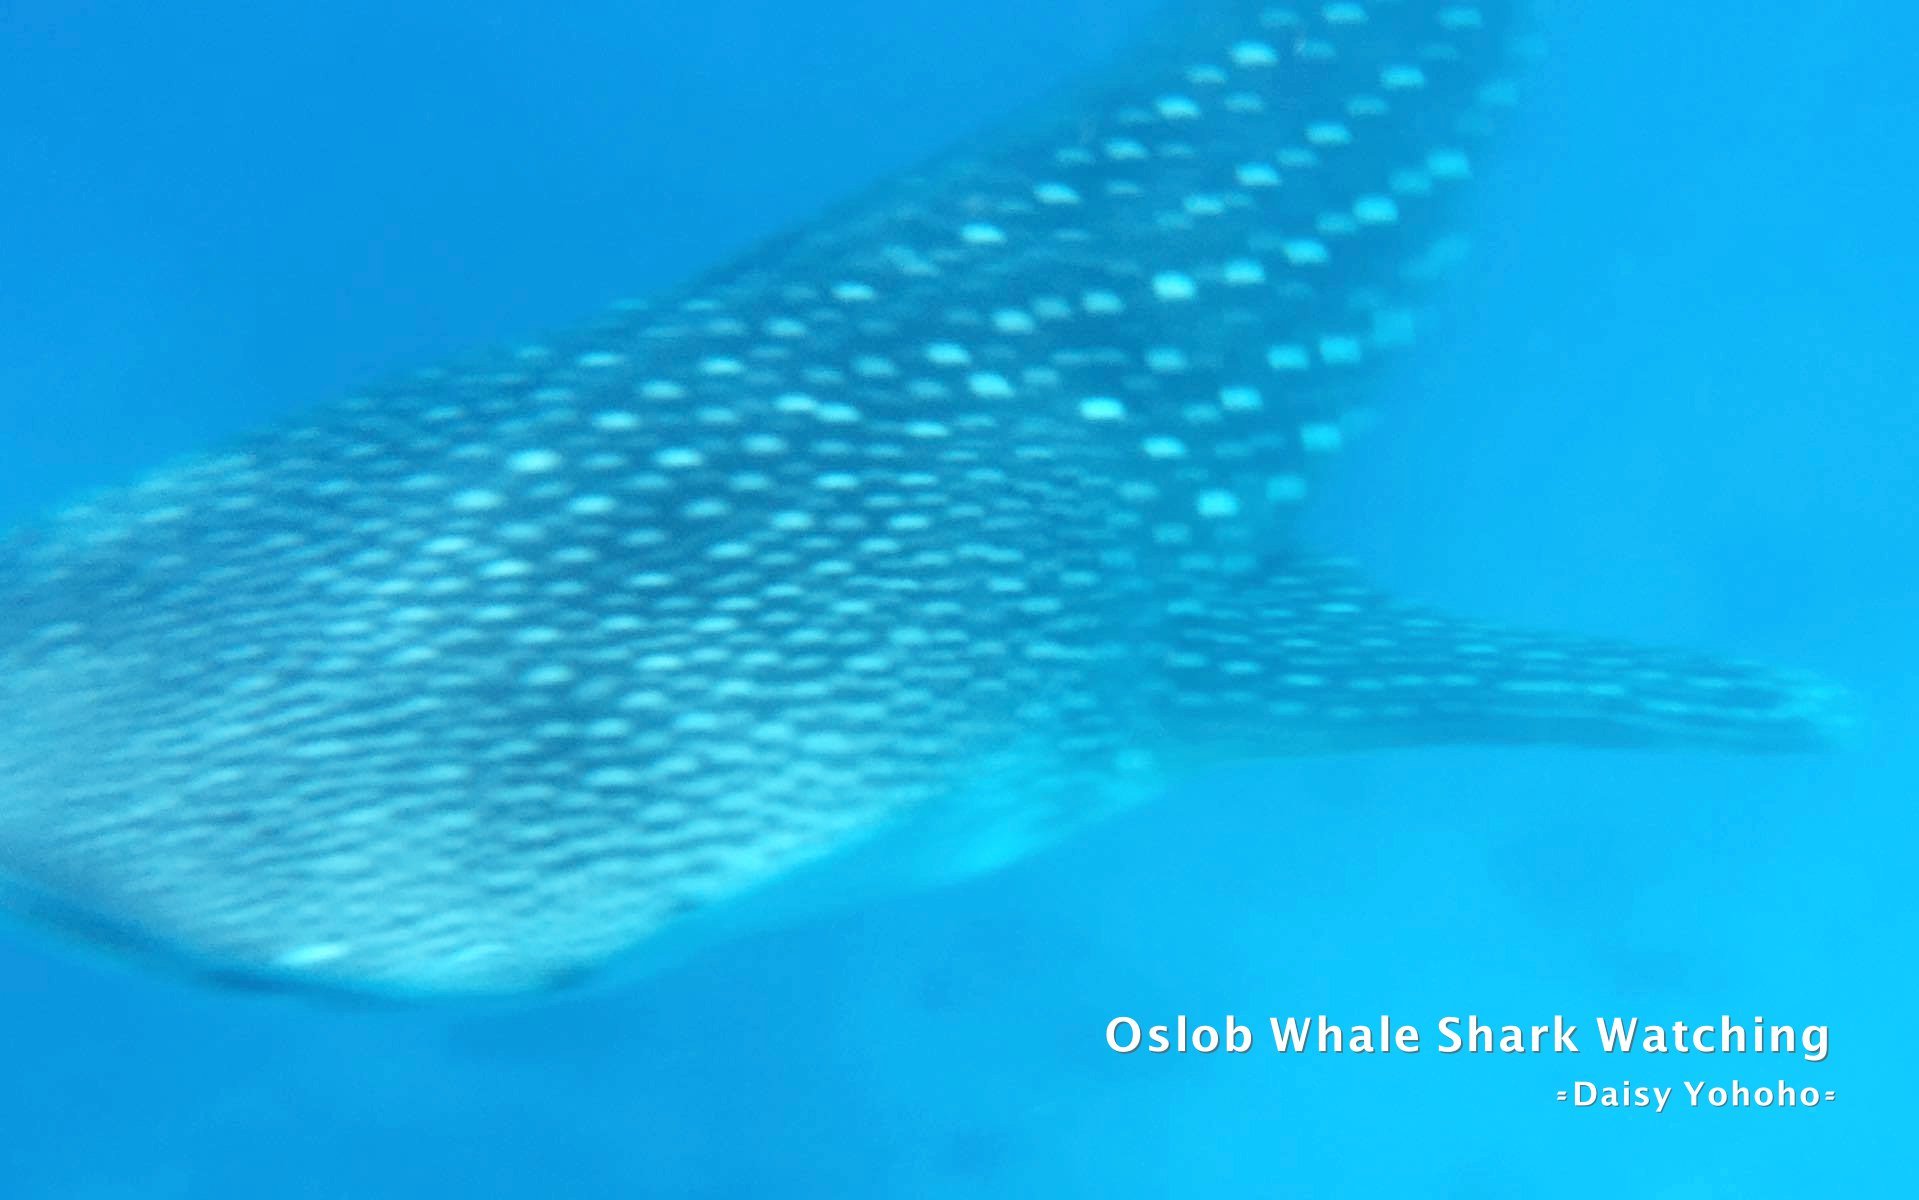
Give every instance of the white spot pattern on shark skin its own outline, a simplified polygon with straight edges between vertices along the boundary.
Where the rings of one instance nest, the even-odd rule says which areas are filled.
[[[1076,102],[930,165],[684,289],[623,305],[580,337],[521,347],[475,369],[427,372],[72,508],[0,543],[0,871],[126,942],[218,972],[406,996],[553,987],[644,945],[724,924],[772,882],[811,879],[836,893],[853,858],[921,880],[988,868],[1155,792],[1174,774],[1217,757],[1458,739],[1776,745],[1818,740],[1835,701],[1819,687],[1734,664],[1480,627],[1396,606],[1337,567],[1263,550],[1361,419],[1436,282],[1464,260],[1455,207],[1479,144],[1511,100],[1512,5],[1396,0],[1281,7],[1264,0],[1192,0]]]

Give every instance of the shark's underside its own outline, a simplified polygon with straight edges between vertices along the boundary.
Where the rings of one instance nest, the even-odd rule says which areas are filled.
[[[1482,138],[1515,95],[1508,74],[1524,35],[1507,0],[1292,4],[1270,0],[1184,0],[1130,58],[1040,110],[654,302],[625,307],[580,335],[387,387],[46,519],[0,542],[0,877],[14,907],[223,975],[401,995],[522,991],[566,981],[639,947],[710,927],[795,880],[831,894],[856,873],[925,881],[997,864],[1220,758],[1465,740],[1786,748],[1819,743],[1837,718],[1819,686],[1701,657],[1475,626],[1383,600],[1351,573],[1291,548],[1288,520],[1404,352],[1429,288],[1459,258],[1458,209]]]

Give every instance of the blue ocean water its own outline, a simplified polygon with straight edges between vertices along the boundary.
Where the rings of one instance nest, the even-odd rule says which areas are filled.
[[[1914,910],[1905,862],[1914,832],[1915,495],[1913,137],[1919,91],[1904,62],[1919,15],[1887,0],[1689,4],[1559,5],[1523,120],[1485,173],[1476,265],[1390,419],[1352,453],[1313,516],[1315,539],[1355,554],[1398,590],[1493,619],[1714,649],[1818,670],[1857,691],[1869,726],[1848,753],[1785,759],[1453,749],[1260,764],[1222,772],[996,876],[717,948],[660,979],[516,1008],[355,1009],[220,992],[53,952],[26,935],[0,941],[8,1068],[0,1093],[0,1194],[9,1197],[831,1196],[1610,1195],[1686,1198],[1898,1190],[1910,1174]],[[11,518],[395,369],[575,321],[613,298],[667,284],[1015,107],[1124,42],[1150,4],[717,0],[701,7],[470,5],[153,5],[0,1],[0,516]],[[1536,1019],[1753,1017],[1832,1026],[1830,1061],[1765,1060],[1114,1057],[1100,1039],[1112,1015],[1167,1021],[1176,1015]],[[1554,1088],[1615,1075],[1641,1083],[1784,1076],[1838,1092],[1818,1111],[1578,1112],[1552,1102]]]

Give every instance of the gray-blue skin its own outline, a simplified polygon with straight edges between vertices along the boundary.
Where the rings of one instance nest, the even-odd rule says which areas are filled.
[[[0,543],[0,869],[12,907],[101,941],[228,979],[407,997],[535,991],[822,902],[992,868],[1219,759],[1454,741],[1797,748],[1821,745],[1841,722],[1836,695],[1815,683],[1703,657],[1477,626],[1399,605],[1289,543],[1290,518],[1352,431],[1461,245],[1459,204],[1484,136],[1511,101],[1520,35],[1511,2],[1186,0],[1128,60],[1028,116],[651,303],[624,307],[575,337],[416,376],[56,514]]]

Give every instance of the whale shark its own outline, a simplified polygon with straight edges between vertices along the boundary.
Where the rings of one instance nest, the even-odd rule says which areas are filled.
[[[1466,257],[1473,180],[1532,56],[1532,18],[1515,0],[1181,0],[1128,53],[1008,121],[689,281],[560,336],[398,378],[28,521],[0,538],[0,901],[12,914],[129,955],[233,983],[396,998],[533,994],[844,899],[989,872],[1222,761],[1464,742],[1783,750],[1822,747],[1844,723],[1842,696],[1819,680],[1697,653],[1498,627],[1404,603],[1302,541],[1297,517],[1330,467],[1386,406],[1448,277]]]

